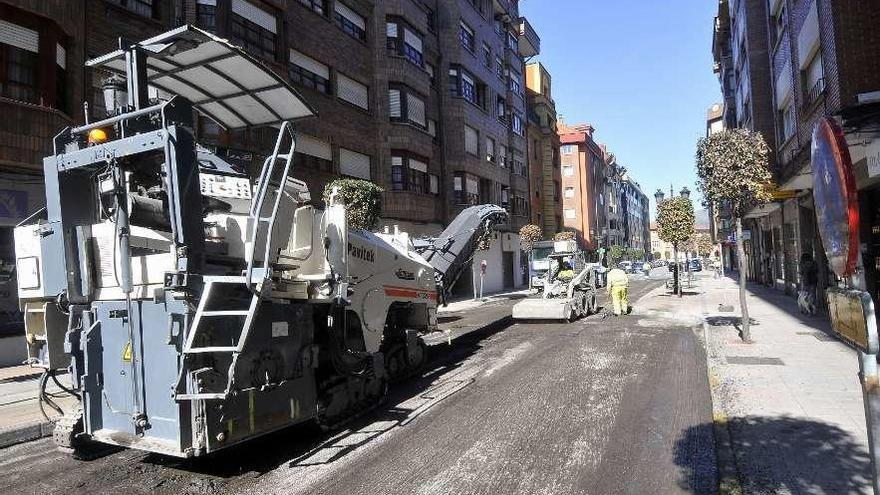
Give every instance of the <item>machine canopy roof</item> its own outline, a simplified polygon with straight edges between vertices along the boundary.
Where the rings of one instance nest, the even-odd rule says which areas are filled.
[[[254,126],[265,126],[316,115],[313,109],[287,82],[240,48],[203,30],[186,25],[136,44],[146,55],[148,84],[164,92],[179,95],[191,101],[197,110],[228,130]],[[120,49],[85,62],[87,67],[100,68],[125,75],[125,50]]]

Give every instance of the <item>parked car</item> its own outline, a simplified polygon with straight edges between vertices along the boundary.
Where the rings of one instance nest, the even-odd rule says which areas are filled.
[[[632,269],[632,263],[629,261],[623,261],[618,264],[618,267],[627,273],[631,273]]]
[[[690,270],[693,272],[697,272],[702,271],[703,267],[701,261],[698,259],[691,259],[690,262]]]

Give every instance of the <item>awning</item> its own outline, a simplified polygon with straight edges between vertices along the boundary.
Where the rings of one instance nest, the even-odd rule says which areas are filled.
[[[762,217],[768,215],[776,210],[780,207],[780,203],[776,202],[772,202],[755,206],[745,214],[744,218],[750,219],[754,219]]]
[[[146,60],[148,84],[170,94],[179,95],[191,101],[195,109],[228,130],[277,124],[281,122],[314,116],[316,111],[286,81],[239,47],[200,29],[187,25],[136,44],[148,55]],[[102,68],[125,76],[125,51],[121,49],[86,62],[87,67]]]

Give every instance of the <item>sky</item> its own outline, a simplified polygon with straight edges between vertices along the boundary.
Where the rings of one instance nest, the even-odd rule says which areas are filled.
[[[654,192],[660,187],[668,194],[671,182],[677,194],[683,185],[694,191],[695,207],[699,208],[694,161],[696,140],[705,135],[706,110],[721,99],[719,84],[713,69],[711,47],[714,16],[718,2],[707,0],[520,0],[520,13],[527,18],[541,38],[541,53],[535,59],[541,61],[551,74],[553,96],[558,114],[569,124],[590,123],[595,128],[594,139],[607,145],[648,195],[654,212]]]

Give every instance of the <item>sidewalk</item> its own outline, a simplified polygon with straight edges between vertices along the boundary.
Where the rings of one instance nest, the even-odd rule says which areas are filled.
[[[39,378],[42,370],[22,365],[12,367],[0,368],[0,448],[46,436],[52,435],[52,424],[45,419],[40,412],[38,402]],[[53,399],[62,409],[66,410],[75,404],[76,400],[64,393],[50,380],[47,388],[47,392],[54,395]],[[47,407],[46,412],[52,417],[56,416],[55,412]],[[64,385],[67,380],[67,376],[60,376],[59,381]]]
[[[456,339],[473,332],[493,327],[502,327],[510,323],[512,307],[517,302],[527,297],[530,292],[526,289],[518,291],[488,295],[482,301],[471,299],[463,299],[449,303],[446,307],[438,307],[438,331],[427,335],[423,338],[429,347],[450,343]]]
[[[713,279],[709,276],[700,278],[695,292],[680,299],[673,297],[653,303],[660,309],[672,310],[677,319],[702,316],[703,338],[707,340],[708,364],[716,425],[726,425],[720,436],[729,435],[735,472],[744,493],[803,494],[872,493],[867,435],[856,351],[836,339],[826,316],[805,316],[798,313],[796,300],[777,291],[759,286],[748,286],[748,300],[753,344],[744,344],[738,336],[739,312],[738,283],[732,278]],[[734,312],[719,312],[721,306],[733,306]],[[725,438],[716,438],[716,442],[724,443]]]

